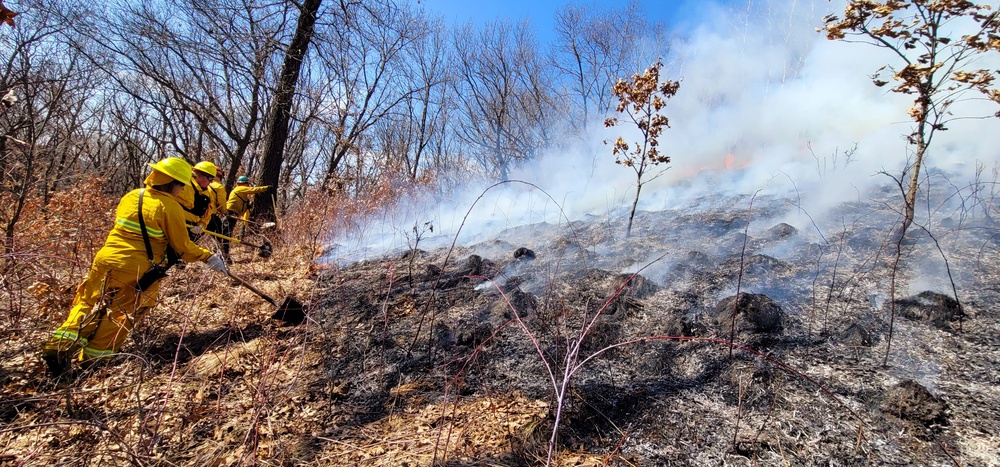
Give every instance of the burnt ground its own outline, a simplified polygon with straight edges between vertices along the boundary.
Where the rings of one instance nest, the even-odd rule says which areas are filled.
[[[21,353],[3,363],[4,400],[0,416],[0,460],[17,464],[107,464],[526,465],[545,464],[554,426],[559,428],[553,464],[571,465],[1000,465],[1000,337],[996,224],[967,210],[942,214],[908,238],[895,282],[896,301],[889,300],[894,255],[887,241],[897,216],[883,201],[845,203],[819,221],[803,213],[789,226],[789,199],[756,197],[718,197],[703,197],[690,207],[638,213],[632,239],[623,239],[623,216],[511,228],[477,244],[423,251],[416,249],[342,266],[307,267],[246,259],[236,268],[277,295],[292,290],[310,306],[307,323],[294,327],[265,319],[268,309],[239,289],[224,289],[209,301],[188,306],[185,293],[164,294],[164,310],[136,335],[128,354],[56,385],[40,375],[32,348],[46,333],[30,330],[4,339]],[[189,268],[173,279],[191,290],[200,277]],[[305,271],[292,282],[279,282],[274,271]],[[958,292],[954,299],[942,250]],[[188,321],[163,318],[169,313],[194,317]]]

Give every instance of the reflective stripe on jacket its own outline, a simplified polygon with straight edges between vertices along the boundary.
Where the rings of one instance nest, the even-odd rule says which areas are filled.
[[[134,222],[127,219],[120,218],[116,218],[116,224],[127,230],[134,232],[141,236],[142,234],[142,227],[138,222]],[[147,225],[146,227],[147,235],[152,238],[164,238],[164,234],[162,230],[153,229]]]
[[[74,341],[74,342],[79,341],[80,345],[86,346],[88,343],[88,339],[84,338],[81,338],[77,332],[60,329],[56,329],[53,333],[53,338]]]

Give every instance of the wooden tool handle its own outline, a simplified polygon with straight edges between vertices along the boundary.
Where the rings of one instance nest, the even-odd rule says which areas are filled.
[[[240,282],[240,284],[253,292],[270,303],[270,304],[274,306],[278,306],[277,302],[274,299],[255,287],[250,284],[241,278],[235,275],[231,272],[227,270],[228,276]]]

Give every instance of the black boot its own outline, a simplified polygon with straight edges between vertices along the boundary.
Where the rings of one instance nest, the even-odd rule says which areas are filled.
[[[48,373],[52,378],[58,378],[65,374],[70,369],[70,360],[68,356],[60,351],[55,353],[43,353],[42,358],[47,365]]]

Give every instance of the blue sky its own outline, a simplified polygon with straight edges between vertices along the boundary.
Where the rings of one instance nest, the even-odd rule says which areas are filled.
[[[556,10],[564,5],[572,3],[583,5],[593,4],[601,6],[628,3],[620,0],[616,2],[596,2],[588,0],[472,0],[413,0],[419,8],[423,8],[432,15],[439,15],[452,24],[463,24],[470,21],[478,25],[500,18],[509,18],[515,20],[529,18],[540,40],[545,43],[552,35],[553,18]],[[713,3],[725,5],[741,4],[747,0],[639,0],[640,5],[651,20],[662,21],[677,28],[683,28],[699,21],[698,13],[703,11],[706,4]]]

